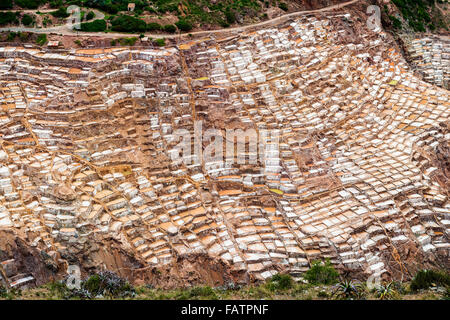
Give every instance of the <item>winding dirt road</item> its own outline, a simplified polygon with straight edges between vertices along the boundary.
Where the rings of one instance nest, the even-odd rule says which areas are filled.
[[[222,29],[198,31],[189,33],[171,34],[157,34],[145,33],[145,36],[153,38],[167,38],[167,39],[184,37],[190,35],[188,34],[199,36],[207,36],[213,34],[225,32],[230,33],[235,33],[245,31],[251,28],[260,27],[283,22],[291,18],[303,15],[323,12],[342,8],[360,1],[361,0],[352,0],[343,3],[330,6],[319,9],[294,12],[277,17],[269,20],[254,24],[244,26]],[[106,38],[115,38],[127,36],[139,36],[139,34],[121,33],[116,33],[108,32],[104,33],[96,32],[83,32],[71,29],[69,25],[65,25],[46,28],[34,28],[18,27],[0,28],[0,32],[8,31],[17,32],[49,33],[56,33],[62,35],[75,36],[100,36]],[[104,15],[100,12],[92,9],[96,14],[96,19],[103,19]],[[37,12],[32,10],[31,10],[28,12]],[[40,12],[44,12],[47,10],[43,10]],[[98,13],[102,14],[97,16]]]

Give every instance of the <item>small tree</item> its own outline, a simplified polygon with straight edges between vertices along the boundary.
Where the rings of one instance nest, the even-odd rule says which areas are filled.
[[[269,290],[273,291],[278,290],[287,290],[293,287],[294,282],[292,278],[289,274],[275,274],[270,280],[267,285],[269,289]]]
[[[316,261],[312,262],[311,268],[305,273],[305,279],[314,284],[323,284],[327,285],[336,283],[339,277],[339,273],[334,269],[329,260],[324,261],[326,262]]]
[[[22,24],[26,26],[30,26],[33,22],[33,17],[27,14],[24,14],[24,15],[21,20]]]
[[[184,19],[182,19],[175,23],[178,29],[182,31],[187,32],[191,30],[192,30],[193,27],[191,23]]]
[[[147,30],[150,31],[157,31],[161,30],[161,25],[155,22],[152,22],[147,24]]]
[[[0,3],[0,8],[1,10],[12,9],[13,5],[13,1],[11,0],[1,0]]]
[[[131,16],[125,15],[120,15],[112,20],[111,22],[112,26],[112,30],[122,32],[129,32],[136,33],[145,32],[147,28],[147,26],[146,22],[140,19]]]
[[[10,12],[0,12],[0,26],[12,23],[14,23],[14,24],[18,22],[18,16],[16,13]]]
[[[233,24],[236,21],[235,12],[233,11],[229,8],[227,8],[225,12],[225,16],[227,21],[229,24]]]
[[[167,24],[169,25],[164,25],[163,30],[166,32],[171,33],[175,33],[176,31],[176,26],[172,24]]]
[[[288,5],[286,3],[282,2],[278,4],[278,7],[284,11],[288,11]]]
[[[87,15],[86,16],[86,20],[90,20],[94,18],[95,17],[95,13],[93,11],[89,11]]]
[[[7,41],[11,42],[14,41],[17,35],[15,32],[9,32],[7,37]]]

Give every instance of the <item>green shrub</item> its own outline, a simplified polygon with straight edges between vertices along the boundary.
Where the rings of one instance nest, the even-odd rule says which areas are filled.
[[[102,290],[101,285],[101,280],[99,275],[97,274],[90,276],[88,279],[83,282],[83,288],[96,295],[100,294]]]
[[[106,31],[107,27],[107,24],[105,20],[101,19],[97,19],[97,20],[91,22],[81,23],[81,30],[87,32],[101,32]]]
[[[292,278],[289,274],[275,274],[269,281],[267,285],[268,289],[272,291],[279,290],[285,290],[289,289],[293,287],[294,282]]]
[[[36,43],[42,46],[43,44],[44,46],[47,41],[47,35],[45,34],[39,34],[39,36],[37,38]]]
[[[278,7],[284,11],[288,11],[288,7],[286,3],[282,2],[278,4]]]
[[[176,26],[172,24],[167,24],[169,25],[164,25],[163,28],[164,31],[168,33],[175,33],[176,31]]]
[[[45,285],[48,289],[52,295],[54,295],[59,298],[62,298],[66,293],[69,290],[64,281],[53,281]]]
[[[58,8],[62,6],[63,4],[63,0],[54,0],[50,1],[50,7],[53,8]]]
[[[414,31],[419,32],[425,32],[426,30],[422,22],[418,22],[413,20],[409,20],[408,23],[414,30]]]
[[[25,14],[24,14],[21,20],[22,24],[26,26],[30,26],[33,22],[33,17],[31,15]]]
[[[313,284],[325,284],[327,285],[336,283],[338,281],[339,275],[338,273],[331,264],[329,260],[325,261],[326,262],[316,261],[312,262],[311,268],[306,272],[304,278]]]
[[[44,27],[47,27],[48,24],[51,24],[51,21],[49,17],[48,16],[44,16],[42,23]]]
[[[89,11],[86,16],[86,20],[91,20],[95,17],[95,13],[93,11]]]
[[[161,47],[165,46],[165,39],[161,38],[162,39],[157,39],[154,41],[157,46]]]
[[[108,0],[84,0],[83,6],[86,7],[92,8],[96,8],[106,12],[110,14],[116,14],[120,11],[126,11],[127,9],[127,2],[133,2],[135,1],[130,1],[124,2],[126,1]]]
[[[13,1],[11,0],[1,0],[0,3],[0,10],[3,10],[12,9],[13,5]]]
[[[417,291],[423,289],[427,289],[433,286],[437,285],[442,286],[446,286],[446,287],[450,286],[450,275],[446,272],[442,271],[428,270],[419,270],[411,281],[410,287],[412,291]]]
[[[184,19],[182,19],[175,23],[175,24],[179,30],[186,32],[191,31],[193,27],[191,23],[188,21]]]
[[[147,31],[157,31],[161,30],[161,25],[157,23],[153,22],[147,24]]]
[[[223,20],[219,20],[219,24],[222,28],[226,28],[230,27],[230,25],[227,21]]]
[[[159,13],[172,12],[178,12],[178,3],[177,1],[161,0],[157,0],[156,2],[157,10]]]
[[[235,12],[233,11],[229,8],[227,8],[226,12],[225,10],[225,15],[226,19],[229,24],[233,24],[236,21]]]
[[[57,18],[66,18],[70,16],[71,15],[67,12],[67,8],[65,7],[61,7],[57,10],[49,13],[53,16]]]
[[[401,21],[397,18],[391,15],[389,15],[389,19],[391,20],[392,24],[395,29],[401,29],[402,23],[401,25]]]
[[[4,25],[18,22],[17,15],[16,13],[12,12],[0,12],[0,25]]]
[[[14,41],[17,35],[15,32],[9,32],[7,36],[7,41],[11,42]]]
[[[16,5],[17,5],[20,7],[27,9],[36,9],[41,5],[41,1],[39,0],[15,0]]]
[[[147,5],[147,6],[144,7],[143,10],[150,13],[155,13],[156,11],[151,7]]]
[[[120,15],[111,21],[112,26],[112,30],[116,31],[138,33],[145,32],[147,28],[147,26],[146,22],[140,19],[130,16],[124,15]]]

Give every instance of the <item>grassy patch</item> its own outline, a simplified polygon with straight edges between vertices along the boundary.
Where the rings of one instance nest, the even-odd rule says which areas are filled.
[[[150,285],[139,286],[135,288],[127,285],[123,286],[120,281],[110,280],[105,284],[97,273],[85,280],[80,289],[68,289],[64,281],[53,282],[37,288],[22,291],[18,290],[8,291],[0,287],[0,299],[69,299],[74,300],[93,299],[127,299],[150,300],[199,300],[260,299],[284,299],[318,300],[331,299],[358,299],[379,300],[383,299],[416,300],[434,300],[449,299],[449,291],[426,289],[416,292],[401,290],[398,286],[408,287],[409,283],[393,283],[383,284],[370,291],[361,283],[354,281],[344,281],[336,285],[314,285],[288,280],[285,284],[287,277],[277,275],[265,282],[248,286],[226,285],[214,288],[207,286],[199,286],[167,290],[154,288]]]

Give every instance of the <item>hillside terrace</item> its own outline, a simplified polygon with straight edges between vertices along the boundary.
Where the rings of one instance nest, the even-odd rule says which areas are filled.
[[[415,259],[448,261],[449,209],[448,190],[438,177],[439,168],[423,151],[430,155],[449,140],[448,123],[450,108],[448,91],[424,82],[413,75],[401,55],[394,49],[388,49],[382,37],[367,30],[360,43],[339,43],[341,30],[329,21],[341,17],[304,17],[286,25],[242,34],[239,39],[222,42],[207,39],[160,50],[119,48],[75,50],[64,53],[49,53],[36,49],[7,47],[0,49],[0,228],[20,229],[30,243],[58,260],[63,252],[82,253],[88,241],[108,236],[115,238],[140,261],[155,266],[173,263],[178,255],[199,252],[224,261],[234,270],[246,270],[257,279],[265,279],[281,270],[296,274],[306,270],[313,260],[327,258],[338,267],[374,275],[397,277],[406,274],[412,263],[407,250],[412,250]],[[234,157],[218,162],[172,162],[170,156],[178,142],[174,132],[182,128],[193,134],[196,120],[202,120],[206,129],[247,128],[277,130],[280,134],[280,149],[270,149],[271,140],[264,141],[269,150],[267,158],[252,165],[238,163]]]

